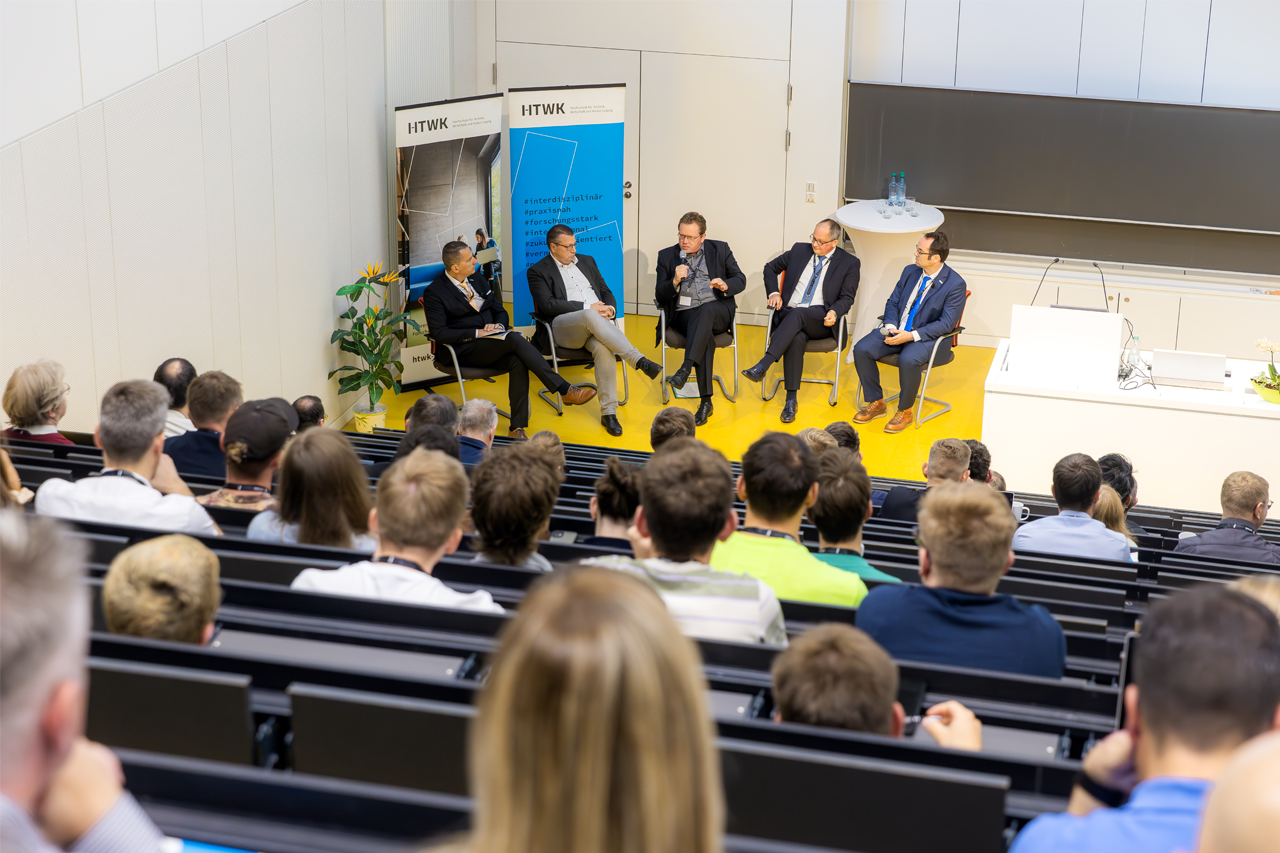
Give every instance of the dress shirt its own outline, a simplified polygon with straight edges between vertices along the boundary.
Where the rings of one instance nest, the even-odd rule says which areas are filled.
[[[246,532],[246,538],[257,541],[280,542],[286,544],[299,544],[300,523],[285,524],[274,509],[268,509],[260,512],[250,523]],[[354,533],[351,549],[372,554],[376,550],[377,540],[368,534]]]
[[[163,495],[144,478],[134,473],[110,474],[111,469],[104,469],[101,476],[85,477],[73,483],[59,479],[50,479],[43,482],[36,494],[35,511],[40,514],[69,519],[126,525],[199,535],[217,535],[219,531],[207,512],[191,496],[177,494]]]
[[[194,423],[186,416],[176,409],[171,409],[167,411],[164,435],[168,438],[175,437],[196,429]]]
[[[473,288],[466,282],[455,279],[446,272],[446,277],[457,287],[474,309],[478,312],[483,305],[483,302]]]
[[[1076,558],[1112,560],[1130,562],[1130,544],[1124,535],[1107,529],[1103,523],[1080,511],[1060,511],[1057,516],[1050,516],[1021,526],[1014,535],[1012,546],[1015,552],[1028,551],[1062,555]]]
[[[802,271],[792,296],[788,303],[788,307],[808,307],[815,303],[823,305],[823,284],[831,265],[834,255],[834,249],[824,256],[813,255]],[[809,300],[804,299],[805,292],[808,288],[813,268],[820,256],[824,260],[817,284],[814,288]]]
[[[480,590],[469,593],[458,592],[424,571],[396,564],[366,560],[344,566],[336,570],[306,569],[295,578],[291,585],[291,589],[352,597],[501,614],[505,612],[501,606],[495,603],[488,591]]]
[[[578,267],[576,257],[571,264],[562,264],[552,256],[564,282],[567,300],[581,302],[584,309],[600,301],[591,285]]]
[[[122,792],[113,805],[75,842],[67,850],[76,853],[157,853],[168,849],[163,836],[137,802],[128,792]],[[57,853],[60,849],[48,843],[28,814],[7,797],[0,795],[0,849],[8,853]]]
[[[918,297],[922,302],[943,270],[941,266],[933,275],[923,272],[904,307],[900,320],[896,327],[901,332],[909,315],[912,306]],[[916,342],[922,340],[917,330],[913,328],[910,332]],[[920,286],[927,276],[929,280],[921,293]]]
[[[61,434],[55,424],[43,424],[24,428],[11,427],[0,432],[0,436],[8,438],[42,442],[49,444],[68,445],[75,445],[72,441]]]
[[[715,297],[711,287],[704,246],[696,252],[679,261],[689,267],[689,274],[681,281],[679,291],[680,297],[677,301],[676,311],[690,310],[701,305],[715,301]],[[682,303],[686,297],[691,302],[687,305]]]

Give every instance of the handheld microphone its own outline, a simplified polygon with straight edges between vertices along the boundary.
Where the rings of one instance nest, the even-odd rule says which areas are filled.
[[[679,256],[682,262],[687,260],[687,250],[681,249],[679,253]]]
[[[1047,265],[1044,272],[1031,301],[1030,305],[1034,305],[1035,300],[1046,276],[1049,268],[1060,262],[1060,258],[1055,258],[1051,263]]]
[[[1104,309],[1110,313],[1109,300],[1106,289],[1105,276],[1098,263],[1096,261],[1091,264],[1099,271],[1102,280],[1102,284],[1104,295]],[[1117,313],[1118,311],[1118,304],[1117,306]]]

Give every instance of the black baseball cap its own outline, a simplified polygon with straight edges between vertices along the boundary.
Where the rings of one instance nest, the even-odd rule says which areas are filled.
[[[229,418],[224,436],[225,446],[240,442],[248,446],[248,453],[244,456],[244,461],[266,461],[279,451],[299,425],[299,418],[292,405],[281,397],[244,402]]]

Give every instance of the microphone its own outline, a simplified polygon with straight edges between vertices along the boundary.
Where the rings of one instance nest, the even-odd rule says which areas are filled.
[[[687,250],[681,249],[679,253],[679,256],[682,262],[687,260]]]
[[[1049,269],[1054,265],[1060,262],[1060,258],[1055,258],[1051,263],[1047,265],[1040,281],[1037,287],[1035,294],[1032,299],[1030,305],[1034,305],[1035,300],[1046,276]]]
[[[1102,279],[1102,283],[1104,294],[1104,307],[1106,311],[1110,312],[1109,303],[1109,299],[1107,295],[1105,280],[1105,276],[1098,263],[1096,261],[1091,263],[1099,272]],[[1117,313],[1118,311],[1118,304],[1117,306]]]

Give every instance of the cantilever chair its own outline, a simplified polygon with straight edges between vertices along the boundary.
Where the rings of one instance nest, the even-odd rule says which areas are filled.
[[[666,381],[667,371],[666,353],[668,349],[684,349],[687,343],[686,337],[666,323],[666,309],[654,302],[658,310],[658,323],[661,330],[660,359],[662,367],[661,379],[662,391],[662,401],[665,406],[670,400],[670,388]],[[721,376],[715,373],[712,378],[720,386],[723,394],[730,402],[734,402],[738,393],[739,369],[738,346],[738,324],[735,311],[731,335],[728,331],[714,336],[715,349],[733,349],[733,369],[734,391],[730,394]]]
[[[800,378],[802,383],[823,384],[831,386],[829,405],[834,407],[837,403],[837,399],[841,362],[840,354],[848,345],[849,341],[847,325],[849,311],[839,318],[835,328],[835,334],[832,338],[811,339],[806,343],[805,353],[827,353],[835,355],[835,380],[829,380],[805,377]],[[761,384],[761,396],[763,401],[769,401],[774,398],[783,380],[780,376],[775,379],[772,387],[766,395],[765,389],[768,384],[767,370],[766,375]],[[771,338],[773,319],[776,309],[769,307],[765,346],[767,351]],[[779,276],[779,293],[785,280],[785,271]]]
[[[545,328],[550,344],[550,359],[554,370],[559,373],[562,366],[594,366],[594,355],[586,348],[570,348],[558,346],[555,341],[552,321],[546,319],[534,312],[529,312],[536,324]],[[558,415],[563,415],[563,402],[559,393],[553,393],[544,388],[538,391],[538,395],[556,410]],[[619,406],[626,405],[629,395],[629,376],[624,363],[622,373],[624,389],[623,395],[619,402]],[[588,387],[597,388],[595,383],[577,383]],[[615,354],[615,363],[623,362],[621,356]],[[611,321],[616,327],[617,323],[616,317]]]

